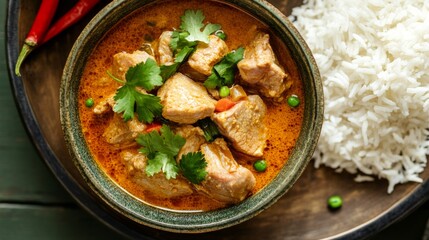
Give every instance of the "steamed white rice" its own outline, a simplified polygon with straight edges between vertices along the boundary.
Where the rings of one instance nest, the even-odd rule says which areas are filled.
[[[323,164],[340,172],[344,170],[356,175],[356,181],[371,181],[375,177],[387,179],[389,183],[387,192],[391,193],[396,184],[410,181],[423,182],[419,175],[425,168],[429,150],[429,1],[423,0],[367,0],[363,1],[351,0],[308,0],[300,7],[293,9],[291,19],[312,50],[319,67],[323,83],[325,99],[325,108],[324,123],[318,148],[314,156],[316,168]]]

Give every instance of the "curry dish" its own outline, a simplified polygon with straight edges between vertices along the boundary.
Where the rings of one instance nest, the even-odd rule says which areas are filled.
[[[149,204],[166,209],[208,211],[239,203],[260,190],[274,179],[286,162],[294,147],[301,128],[304,105],[303,87],[297,68],[286,48],[276,37],[267,26],[246,13],[224,4],[210,1],[164,1],[140,9],[124,19],[106,34],[90,55],[83,74],[79,91],[79,114],[85,138],[93,156],[102,168],[117,184],[137,198]],[[93,100],[94,105],[88,103],[88,99]]]

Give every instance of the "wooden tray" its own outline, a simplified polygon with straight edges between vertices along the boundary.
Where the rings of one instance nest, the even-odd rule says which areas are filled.
[[[387,181],[378,181],[370,183],[355,183],[351,175],[345,173],[339,174],[328,168],[315,169],[311,163],[293,188],[273,206],[251,220],[236,226],[216,232],[194,235],[173,234],[141,226],[115,215],[109,207],[101,204],[97,197],[90,192],[71,161],[63,139],[59,117],[59,89],[62,70],[69,51],[77,36],[89,20],[103,5],[98,6],[89,16],[47,44],[34,51],[24,64],[22,70],[22,78],[16,77],[13,72],[16,59],[23,40],[31,25],[39,5],[41,1],[28,0],[14,1],[10,0],[8,8],[7,29],[7,48],[10,77],[16,101],[29,134],[44,160],[60,182],[81,206],[101,221],[130,238],[149,239],[307,239],[338,238],[356,239],[370,236],[396,221],[426,201],[429,196],[429,168],[420,175],[425,181],[421,184],[412,183],[396,186],[394,193],[387,195]],[[327,209],[326,200],[330,194],[340,194],[344,199],[344,204],[340,211],[332,212]],[[292,8],[303,2],[299,0],[272,0],[271,2],[287,15]],[[62,1],[59,7],[58,15],[63,13],[76,1]]]

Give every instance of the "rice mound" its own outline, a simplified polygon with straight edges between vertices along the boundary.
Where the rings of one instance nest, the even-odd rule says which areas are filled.
[[[314,55],[322,77],[325,100],[325,109],[324,122],[318,147],[314,156],[316,168],[322,164],[335,169],[339,172],[344,170],[356,175],[355,181],[372,181],[374,176],[387,179],[389,183],[387,191],[391,194],[396,184],[410,181],[423,182],[419,175],[425,168],[429,150],[429,1],[421,0],[396,0],[392,1],[374,0],[357,1],[353,0],[308,0],[301,6],[294,9],[290,18],[308,44]]]

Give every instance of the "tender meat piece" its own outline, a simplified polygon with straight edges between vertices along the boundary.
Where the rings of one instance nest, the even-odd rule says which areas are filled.
[[[143,51],[137,50],[132,53],[121,52],[114,55],[113,57],[112,74],[117,77],[123,80],[125,80],[125,75],[128,69],[142,62],[144,62],[149,58],[153,59],[155,58],[147,53],[148,52]]]
[[[189,66],[193,69],[202,74],[207,76],[211,74],[212,69],[214,65],[222,59],[224,55],[228,54],[228,48],[226,44],[223,40],[218,37],[214,35],[210,35],[208,44],[203,43],[199,43],[194,53],[190,57],[188,61]]]
[[[121,152],[121,156],[127,170],[130,174],[133,180],[138,184],[142,186],[149,192],[153,195],[163,198],[172,198],[182,196],[189,195],[193,193],[193,189],[191,184],[181,176],[177,176],[176,179],[171,179],[167,180],[164,174],[162,173],[155,174],[154,176],[149,176],[145,173],[145,169],[147,164],[147,159],[145,155],[126,150]]]
[[[97,104],[96,105],[93,109],[94,114],[100,115],[106,113],[112,109],[115,104],[115,100],[114,99],[115,93],[111,94],[103,100]]]
[[[211,98],[207,92],[204,86],[195,82],[186,76],[180,73],[177,73],[168,79],[165,83],[158,91],[158,96],[160,97],[163,108],[162,116],[174,122],[188,124],[192,124],[199,120],[212,115],[215,108],[216,101]]]
[[[246,198],[254,187],[256,180],[252,173],[247,169],[238,164],[234,159],[225,141],[221,138],[217,138],[213,143],[206,143],[201,146],[201,151],[204,155],[207,162],[207,175],[205,180],[199,185],[194,185],[198,190],[219,201],[232,204],[240,202]]]
[[[207,76],[195,70],[189,65],[188,61],[185,62],[185,63],[180,66],[179,71],[180,72],[184,74],[195,81],[202,82],[204,82],[207,78]]]
[[[286,82],[287,76],[285,72],[277,63],[276,57],[269,43],[269,35],[264,33],[258,33],[253,41],[245,48],[244,57],[237,65],[242,79],[245,84],[252,86],[259,90],[260,93],[267,97],[272,97],[277,98],[292,84]]]
[[[206,142],[204,136],[204,132],[199,127],[195,127],[191,125],[186,125],[175,128],[175,133],[178,134],[186,139],[186,143],[185,144],[178,153],[177,160],[180,160],[183,154],[186,154],[190,152],[197,152],[202,144]]]
[[[267,135],[267,129],[263,121],[266,111],[266,107],[262,99],[257,95],[249,95],[247,100],[241,101],[231,108],[229,110],[213,114],[212,119],[217,125],[221,134],[231,141],[234,148],[239,151],[252,156],[261,157],[263,154],[264,149],[266,145]]]
[[[165,31],[159,36],[158,51],[159,61],[160,65],[170,65],[174,63],[174,57],[173,52],[170,47],[171,38],[172,34],[172,31]]]
[[[112,119],[102,135],[106,142],[107,142],[121,148],[126,147],[132,146],[132,145],[136,144],[135,139],[139,133],[144,133],[147,126],[141,122],[135,117],[130,120],[125,122],[120,115],[115,113]]]

